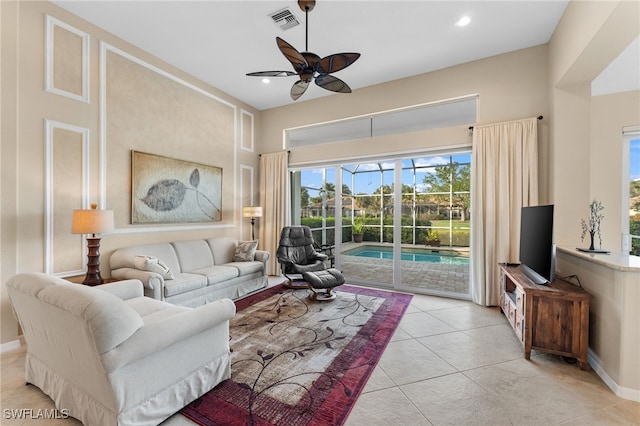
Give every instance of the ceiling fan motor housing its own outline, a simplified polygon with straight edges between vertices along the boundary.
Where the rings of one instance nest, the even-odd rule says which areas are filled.
[[[298,0],[298,4],[302,11],[312,11],[315,5],[315,0]]]

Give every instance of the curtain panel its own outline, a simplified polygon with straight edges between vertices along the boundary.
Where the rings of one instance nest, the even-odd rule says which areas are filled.
[[[259,186],[260,190],[260,204],[263,208],[263,215],[259,232],[259,238],[261,242],[261,249],[269,252],[271,256],[267,264],[267,271],[269,275],[274,275],[279,272],[276,254],[282,228],[290,223],[290,206],[288,160],[288,151],[278,153],[262,154],[260,160]]]
[[[499,304],[500,288],[498,262],[516,262],[519,258],[519,238],[521,207],[538,204],[538,152],[537,117],[532,118],[501,123],[474,126],[472,142],[472,170],[471,189],[472,199],[471,268],[472,298],[475,303],[486,306],[495,306]]]

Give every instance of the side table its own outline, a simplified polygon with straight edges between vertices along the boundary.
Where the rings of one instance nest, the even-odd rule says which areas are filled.
[[[84,278],[85,280],[85,275],[81,275],[77,276],[65,277],[64,279],[73,283],[79,284],[83,284]],[[103,278],[103,283],[101,284],[107,284],[116,282],[121,281],[121,279],[111,278]]]

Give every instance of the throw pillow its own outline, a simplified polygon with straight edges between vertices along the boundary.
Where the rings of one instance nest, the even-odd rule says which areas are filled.
[[[134,258],[134,266],[138,269],[153,272],[160,274],[163,278],[168,279],[175,279],[174,275],[170,268],[160,259],[155,257],[143,255],[135,255]]]
[[[250,261],[254,261],[255,257],[255,253],[258,245],[258,241],[238,241],[233,259],[234,262]]]

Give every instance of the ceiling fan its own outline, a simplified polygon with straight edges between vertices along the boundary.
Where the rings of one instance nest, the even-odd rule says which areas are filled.
[[[336,77],[329,75],[349,66],[360,57],[360,53],[338,53],[321,58],[314,53],[308,51],[308,13],[315,7],[315,0],[298,0],[298,5],[305,13],[305,52],[300,52],[280,37],[276,37],[277,46],[288,61],[292,64],[294,71],[263,71],[247,73],[246,76],[271,77],[285,77],[297,75],[300,79],[292,86],[290,93],[292,99],[296,100],[305,93],[311,81],[314,80],[316,85],[327,90],[343,93],[351,93],[350,87],[343,81]]]

